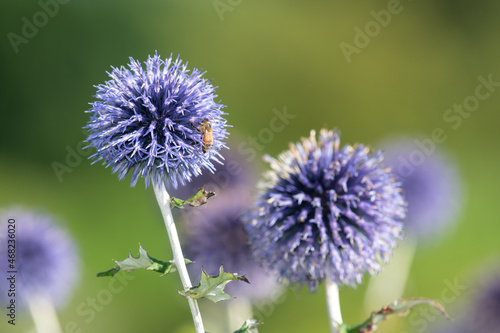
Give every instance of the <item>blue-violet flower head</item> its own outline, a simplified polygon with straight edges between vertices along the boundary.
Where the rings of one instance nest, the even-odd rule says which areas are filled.
[[[201,209],[195,209],[187,210],[183,216],[185,220],[185,231],[184,244],[186,255],[189,259],[194,260],[194,264],[188,265],[195,275],[193,280],[198,281],[202,266],[208,274],[217,274],[222,263],[224,270],[246,276],[252,284],[240,283],[231,283],[227,285],[226,290],[231,296],[244,298],[254,301],[263,301],[273,296],[277,296],[280,290],[276,276],[260,266],[253,260],[248,242],[248,237],[241,220],[242,213],[249,208],[252,196],[248,186],[237,186],[220,192]]]
[[[22,305],[26,305],[26,299],[35,294],[40,294],[49,299],[56,305],[62,305],[78,282],[80,263],[74,242],[65,231],[58,226],[51,217],[40,213],[13,208],[1,213],[0,236],[0,270],[6,274],[10,271],[16,271],[15,283],[16,297]],[[9,289],[10,281],[3,277],[0,281],[0,288],[5,291]],[[9,249],[14,249],[10,244],[15,246],[15,257],[13,261],[9,261]],[[1,295],[6,298],[8,294],[2,292]]]
[[[406,233],[411,237],[415,237],[421,242],[427,242],[434,239],[448,229],[458,217],[462,201],[461,181],[455,163],[429,140],[426,144],[424,140],[415,140],[399,137],[381,144],[384,150],[385,162],[393,171],[400,181],[404,196],[408,204],[407,216],[404,221]]]
[[[383,157],[380,152],[373,154],[363,145],[339,147],[340,139],[338,132],[322,129],[317,140],[315,130],[298,144],[290,144],[290,148],[276,159],[267,157],[271,170],[267,172],[259,186],[261,191],[255,203],[257,209],[246,217],[245,222],[253,253],[258,262],[278,273],[280,278],[292,284],[306,284],[312,292],[327,275],[337,284],[353,286],[360,283],[365,272],[373,274],[381,270],[381,263],[388,261],[398,239],[402,237],[402,225],[400,221],[405,215],[405,203],[398,183],[388,169],[382,163]]]
[[[203,78],[204,72],[194,69],[190,72],[179,57],[163,60],[156,54],[144,62],[145,68],[137,61],[130,57],[129,69],[124,67],[116,68],[109,74],[111,80],[97,86],[96,101],[91,104],[91,118],[86,127],[90,133],[87,142],[98,151],[90,157],[96,162],[101,161],[122,179],[131,171],[131,185],[135,186],[139,177],[144,177],[146,187],[151,181],[155,186],[163,182],[168,187],[177,187],[179,182],[183,185],[202,173],[202,169],[214,170],[213,160],[221,164],[219,150],[225,146],[223,140],[227,137],[225,114],[221,109],[225,106],[215,102],[215,87],[211,85],[211,81]]]

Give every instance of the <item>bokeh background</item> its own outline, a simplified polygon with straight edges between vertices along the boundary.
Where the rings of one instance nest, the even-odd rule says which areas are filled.
[[[458,281],[468,287],[457,299],[446,306],[452,313],[474,288],[474,281],[480,271],[498,260],[500,225],[496,216],[498,197],[500,86],[454,129],[443,117],[445,111],[474,93],[480,76],[500,82],[499,3],[493,0],[476,2],[462,0],[402,1],[388,24],[372,34],[368,43],[347,59],[340,47],[341,42],[355,45],[356,26],[363,31],[366,24],[375,20],[370,11],[386,10],[395,1],[228,1],[115,1],[73,0],[59,5],[57,12],[15,51],[7,35],[12,32],[21,36],[25,17],[30,21],[42,8],[37,1],[4,1],[0,13],[1,51],[0,55],[1,105],[0,155],[0,206],[20,205],[42,209],[58,217],[77,242],[83,262],[81,283],[60,315],[61,323],[75,322],[81,332],[194,332],[186,301],[175,290],[181,288],[177,275],[161,278],[153,273],[140,271],[109,303],[100,307],[93,318],[78,313],[76,309],[88,309],[88,302],[109,285],[109,280],[96,278],[95,274],[113,266],[111,259],[122,259],[131,250],[136,254],[139,241],[154,257],[169,258],[171,251],[152,189],[145,189],[142,181],[134,188],[100,165],[91,165],[87,159],[89,152],[80,150],[85,136],[82,129],[89,117],[86,112],[95,92],[94,85],[105,82],[110,66],[126,65],[129,56],[144,60],[156,50],[164,57],[178,54],[192,66],[205,69],[208,77],[213,77],[220,98],[225,105],[232,134],[247,142],[270,126],[274,108],[295,115],[283,129],[261,144],[260,154],[276,154],[285,149],[288,143],[324,126],[341,129],[343,143],[361,142],[374,146],[392,133],[429,136],[435,128],[442,128],[448,140],[438,145],[457,161],[465,191],[463,211],[456,223],[438,243],[417,250],[405,296],[423,296],[440,300],[447,281]],[[312,295],[306,290],[286,292],[282,301],[262,311],[265,324],[259,328],[261,332],[328,332],[324,288]],[[357,323],[367,316],[361,305],[366,284],[355,289],[341,289],[342,312],[346,322]],[[379,330],[386,332],[429,332],[435,319],[417,323],[399,317],[383,324]],[[25,315],[16,328],[25,332],[33,325]],[[53,168],[54,162],[67,166],[69,170],[58,177]]]

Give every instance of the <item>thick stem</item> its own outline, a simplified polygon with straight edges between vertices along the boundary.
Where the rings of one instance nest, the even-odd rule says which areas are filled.
[[[327,270],[326,278],[325,281],[326,297],[328,313],[329,317],[330,327],[332,333],[338,333],[340,332],[339,328],[339,324],[343,323],[341,314],[339,296],[339,292],[337,284],[333,282],[329,273],[329,270]]]
[[[34,322],[37,333],[62,333],[62,330],[60,326],[56,311],[52,303],[48,298],[41,294],[31,294],[28,299],[28,306]]]
[[[154,186],[154,189],[157,200],[162,213],[170,241],[174,257],[174,261],[185,291],[186,290],[192,287],[185,263],[183,254],[171,211],[170,201],[170,197],[164,185],[162,184],[158,186]],[[195,327],[197,333],[205,333],[205,332],[200,311],[196,300],[192,299],[191,297],[187,297],[192,314]]]

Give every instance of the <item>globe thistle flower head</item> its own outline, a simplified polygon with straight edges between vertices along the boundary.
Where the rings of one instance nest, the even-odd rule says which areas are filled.
[[[248,243],[248,236],[244,229],[240,216],[248,208],[251,196],[247,187],[237,186],[219,193],[203,207],[191,210],[184,215],[186,228],[185,229],[184,246],[187,258],[196,261],[190,265],[191,272],[198,275],[193,279],[198,281],[202,266],[208,274],[217,274],[222,263],[225,271],[245,275],[252,284],[238,283],[231,283],[227,285],[226,290],[231,296],[244,298],[254,301],[262,301],[269,297],[278,287],[277,279],[253,261]]]
[[[94,162],[101,161],[122,179],[131,171],[131,185],[135,186],[139,177],[144,177],[146,188],[151,181],[155,186],[163,181],[168,188],[171,184],[175,189],[179,183],[184,184],[190,181],[192,177],[200,175],[203,169],[214,171],[213,161],[221,163],[219,150],[225,146],[223,140],[226,136],[226,120],[222,117],[225,113],[220,110],[225,106],[215,102],[215,88],[208,80],[203,78],[204,72],[194,68],[191,72],[178,56],[175,60],[171,56],[164,61],[156,54],[144,62],[145,68],[140,62],[130,58],[129,68],[122,67],[113,69],[109,75],[111,79],[104,84],[98,85],[95,97],[99,100],[92,103],[90,120],[86,127],[90,133],[87,142],[97,150],[93,156]]]
[[[62,305],[78,281],[79,271],[79,259],[74,243],[66,233],[56,225],[51,217],[37,212],[32,212],[19,209],[11,209],[1,213],[0,238],[0,267],[1,271],[8,275],[7,271],[16,271],[16,300],[22,305],[26,305],[26,299],[35,294],[41,294],[49,299],[56,305]],[[15,259],[14,263],[9,262],[8,245],[8,241],[15,239]],[[10,283],[6,278],[1,278],[0,283],[1,290],[8,290]],[[7,293],[2,293],[4,300],[8,302]],[[15,229],[9,229],[8,225],[15,224]],[[14,234],[15,238],[8,236]],[[14,269],[9,265],[14,264]]]
[[[404,138],[397,138],[383,144],[386,163],[390,167],[401,182],[404,196],[408,204],[407,215],[404,221],[406,234],[417,238],[420,242],[433,240],[447,230],[456,219],[459,213],[462,200],[460,180],[456,166],[451,160],[436,148],[431,154],[425,154],[414,141]]]
[[[387,262],[402,232],[401,220],[405,214],[405,204],[398,183],[382,162],[383,157],[380,152],[373,154],[363,145],[340,147],[340,137],[337,132],[322,129],[317,140],[315,131],[311,131],[310,138],[303,138],[300,143],[290,145],[290,149],[281,154],[277,159],[267,157],[271,170],[267,172],[259,186],[261,191],[255,203],[257,209],[246,217],[245,222],[253,253],[257,261],[277,272],[280,278],[292,284],[307,285],[313,292],[328,273],[335,284],[353,286],[360,283],[365,272],[372,274],[380,270],[382,262]]]

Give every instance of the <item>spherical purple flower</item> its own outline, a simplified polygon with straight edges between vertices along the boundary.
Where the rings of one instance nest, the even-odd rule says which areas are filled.
[[[203,77],[204,73],[195,68],[191,73],[178,57],[174,60],[170,57],[164,61],[156,54],[146,60],[144,69],[139,61],[130,58],[129,69],[122,67],[113,69],[109,75],[111,79],[104,84],[98,85],[95,97],[100,100],[91,104],[91,118],[86,128],[91,132],[87,140],[97,151],[91,158],[96,162],[102,160],[106,166],[111,166],[121,180],[132,170],[131,185],[134,187],[139,177],[144,177],[146,186],[151,182],[156,185],[163,181],[166,186],[173,185],[176,189],[178,182],[184,184],[190,181],[192,177],[200,175],[203,168],[214,171],[212,160],[220,163],[219,151],[224,145],[223,140],[226,136],[226,120],[221,117],[226,114],[220,110],[225,106],[215,102],[215,88]]]
[[[219,268],[222,264],[225,271],[245,275],[252,284],[240,283],[231,283],[227,285],[226,290],[231,296],[242,297],[255,301],[266,300],[278,286],[276,278],[253,261],[248,243],[248,237],[240,218],[242,213],[248,208],[251,196],[250,191],[247,187],[237,186],[220,192],[203,207],[190,210],[184,215],[185,223],[185,233],[184,246],[187,258],[196,261],[189,267],[196,276],[195,281],[199,280],[202,266],[210,275],[218,274]]]
[[[422,241],[431,239],[445,230],[457,217],[461,204],[461,194],[460,179],[454,163],[435,147],[427,154],[415,143],[419,140],[412,141],[402,138],[387,141],[383,146],[386,164],[391,167],[394,173],[402,183],[403,194],[408,204],[407,216],[404,221],[405,225],[405,231],[410,235]]]
[[[75,286],[78,280],[79,272],[79,259],[73,240],[61,229],[56,225],[51,217],[35,212],[26,211],[18,209],[11,209],[1,214],[0,233],[0,270],[2,274],[0,281],[0,287],[2,291],[8,290],[10,283],[7,279],[11,274],[15,274],[16,300],[20,304],[25,304],[28,298],[38,293],[50,299],[56,305],[62,305],[70,292]],[[2,292],[0,297],[8,301],[6,293]],[[12,253],[15,248],[15,255],[12,259]],[[17,273],[8,273],[12,271]]]
[[[315,131],[301,142],[293,145],[276,159],[267,157],[271,167],[260,184],[261,192],[257,199],[255,212],[246,218],[246,226],[254,255],[258,261],[277,272],[281,278],[292,284],[307,284],[312,292],[328,274],[336,284],[354,286],[361,281],[365,272],[373,274],[381,269],[381,262],[387,262],[402,232],[402,224],[399,220],[405,216],[405,204],[398,183],[382,162],[383,158],[381,153],[372,154],[367,147],[360,145],[339,147],[340,139],[338,132],[322,129],[317,141]]]

